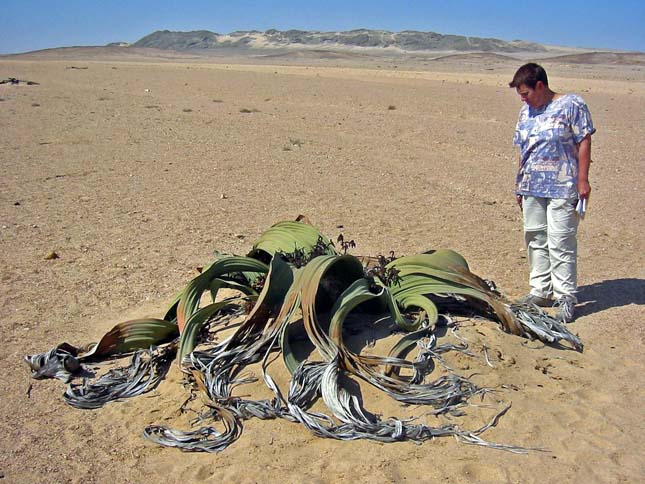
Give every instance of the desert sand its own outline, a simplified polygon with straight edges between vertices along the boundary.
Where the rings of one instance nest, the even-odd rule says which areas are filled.
[[[489,56],[451,56],[437,61],[383,58],[289,56],[248,59],[113,54],[81,50],[0,58],[0,77],[36,81],[39,85],[0,85],[0,237],[1,329],[0,478],[4,482],[29,483],[258,482],[642,482],[645,472],[643,328],[645,289],[643,169],[645,148],[645,70],[644,66],[544,62],[554,91],[580,93],[589,104],[598,132],[593,136],[592,193],[589,212],[579,229],[580,306],[572,329],[585,343],[584,353],[561,349],[502,333],[492,321],[464,320],[460,331],[478,357],[454,362],[458,371],[497,391],[465,408],[466,416],[455,419],[463,428],[477,429],[508,402],[511,410],[482,436],[489,441],[543,449],[522,455],[467,445],[447,437],[424,443],[341,442],[316,438],[300,426],[283,421],[247,421],[241,438],[220,454],[187,453],[157,446],[140,437],[145,425],[156,423],[187,429],[190,416],[177,411],[187,396],[176,365],[155,392],[89,412],[64,405],[60,381],[33,381],[22,356],[42,352],[63,341],[78,345],[98,340],[113,324],[140,316],[161,316],[174,296],[212,256],[213,250],[244,254],[270,224],[305,213],[322,232],[333,238],[340,232],[357,242],[356,254],[409,254],[446,246],[462,253],[475,273],[495,281],[504,293],[518,297],[527,291],[527,266],[519,212],[512,191],[517,155],[511,141],[520,100],[506,85],[522,61]],[[419,415],[430,426],[444,422],[416,407],[403,407],[376,393],[367,402],[371,411],[402,416]],[[491,366],[485,363],[481,348],[488,346]],[[53,250],[60,258],[46,259]]]

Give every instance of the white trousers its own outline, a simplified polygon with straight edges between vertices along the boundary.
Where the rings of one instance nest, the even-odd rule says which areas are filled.
[[[555,199],[527,196],[523,196],[523,207],[524,230],[530,273],[530,280],[531,294],[547,298],[553,297],[557,299],[563,296],[570,296],[577,302],[575,295],[577,291],[577,230],[579,219],[575,209],[576,199]]]

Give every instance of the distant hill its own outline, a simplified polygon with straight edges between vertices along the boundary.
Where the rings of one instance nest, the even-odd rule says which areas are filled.
[[[548,60],[552,62],[574,64],[594,64],[617,65],[634,65],[645,66],[645,54],[638,52],[590,52],[571,55],[563,55],[549,58]]]
[[[395,49],[405,51],[468,51],[491,52],[546,52],[547,48],[540,44],[516,40],[510,41],[488,38],[471,37],[455,35],[445,35],[433,32],[408,31],[396,32],[362,29],[339,32],[328,32],[293,30],[281,31],[273,29],[264,32],[256,31],[238,31],[227,34],[220,34],[204,30],[185,32],[163,30],[152,33],[132,44],[133,47],[162,49],[178,51],[230,48],[250,49],[296,47],[310,46],[314,48],[328,47],[333,48],[352,48]]]

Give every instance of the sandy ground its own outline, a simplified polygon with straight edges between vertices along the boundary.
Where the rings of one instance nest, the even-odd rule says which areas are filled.
[[[478,384],[499,389],[457,422],[465,428],[478,428],[507,402],[513,407],[484,437],[491,441],[549,449],[520,455],[466,445],[447,438],[416,445],[409,443],[338,442],[316,438],[299,426],[283,421],[246,421],[243,436],[221,455],[191,454],[156,446],[141,438],[141,430],[150,422],[187,427],[188,418],[177,413],[187,395],[174,368],[155,393],[93,411],[76,410],[62,403],[63,386],[57,381],[32,381],[22,357],[66,341],[76,345],[94,341],[117,322],[145,315],[160,317],[174,295],[217,250],[244,254],[260,233],[272,223],[304,213],[325,233],[334,238],[340,231],[359,243],[355,253],[403,255],[446,246],[464,254],[474,272],[494,280],[507,295],[522,295],[526,290],[526,260],[519,213],[512,191],[517,157],[511,139],[520,101],[507,84],[518,64],[486,56],[430,62],[391,62],[290,61],[202,60],[74,57],[57,60],[52,56],[40,59],[0,58],[0,78],[17,77],[40,85],[0,85],[0,320],[4,349],[0,354],[0,478],[4,482],[340,482],[641,482],[645,474],[643,413],[643,322],[645,298],[643,163],[645,148],[645,72],[644,67],[546,64],[554,90],[581,94],[589,104],[598,132],[593,138],[592,195],[588,218],[581,224],[579,262],[581,294],[578,319],[570,326],[586,344],[584,353],[565,351],[501,333],[491,322],[465,320],[462,332],[478,357],[455,365]],[[402,416],[423,415],[423,409],[399,406],[376,394],[369,401],[370,410]],[[493,369],[482,362],[481,345],[489,346]],[[44,260],[54,250],[61,258]],[[443,423],[426,415],[427,424]]]

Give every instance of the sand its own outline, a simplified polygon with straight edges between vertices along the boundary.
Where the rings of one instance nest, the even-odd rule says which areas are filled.
[[[511,140],[520,101],[507,84],[519,63],[488,56],[426,60],[180,58],[104,55],[79,51],[65,56],[1,57],[0,76],[37,81],[39,85],[0,85],[0,316],[3,344],[0,379],[0,478],[5,482],[288,482],[640,482],[645,474],[643,413],[643,322],[645,298],[643,159],[645,148],[645,72],[641,66],[545,63],[555,91],[580,93],[589,104],[598,132],[593,136],[592,193],[588,216],[579,229],[580,315],[570,327],[585,343],[584,353],[554,348],[501,333],[493,322],[465,320],[461,331],[478,358],[455,361],[458,371],[497,391],[455,421],[465,428],[476,429],[507,403],[513,408],[484,437],[491,441],[549,450],[520,455],[462,444],[449,437],[420,444],[330,441],[314,437],[300,426],[283,421],[248,421],[240,439],[220,455],[190,453],[155,446],[140,436],[150,422],[187,427],[188,417],[177,412],[187,393],[180,385],[181,374],[175,367],[155,393],[87,412],[64,405],[60,381],[32,381],[22,356],[46,350],[63,341],[78,345],[94,341],[117,322],[141,316],[161,316],[177,291],[211,258],[214,250],[244,254],[263,230],[275,222],[305,214],[329,237],[341,233],[357,242],[356,254],[409,254],[446,246],[464,254],[474,272],[493,280],[506,293],[516,297],[527,291],[527,271],[520,216],[512,191],[517,156]],[[420,407],[402,407],[375,393],[369,400],[370,410],[399,416],[424,415]],[[483,362],[482,344],[490,348],[492,368]],[[443,423],[432,416],[421,417],[428,425]],[[60,258],[45,260],[53,250]]]

